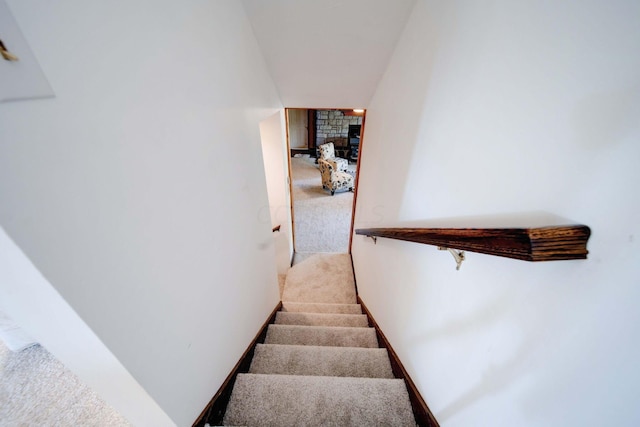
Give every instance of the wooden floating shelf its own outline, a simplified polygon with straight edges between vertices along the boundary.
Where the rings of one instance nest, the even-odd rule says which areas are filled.
[[[530,261],[544,261],[586,259],[588,252],[586,245],[591,233],[589,227],[584,225],[567,225],[531,228],[379,228],[357,229],[356,234],[366,236],[388,238],[492,255]]]

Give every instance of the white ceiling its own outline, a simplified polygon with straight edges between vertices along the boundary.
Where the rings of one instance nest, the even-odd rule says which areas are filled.
[[[261,49],[285,107],[332,108],[366,108],[387,65],[416,0],[242,0]]]

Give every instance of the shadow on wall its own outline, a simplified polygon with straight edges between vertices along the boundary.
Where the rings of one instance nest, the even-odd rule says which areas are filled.
[[[435,414],[439,422],[445,422],[487,395],[495,394],[507,387],[520,377],[525,368],[527,361],[527,355],[538,347],[539,337],[528,336],[520,345],[509,359],[499,364],[491,364],[484,372],[480,381]],[[470,314],[452,321],[440,328],[429,330],[419,337],[420,341],[431,342],[435,340],[446,340],[458,336],[462,336],[476,333],[483,328],[496,323],[510,311],[509,304],[516,292],[507,291],[487,304]],[[492,343],[486,343],[490,348]],[[486,346],[482,348],[483,352]]]
[[[475,367],[471,372],[482,372],[479,378],[469,380],[468,388],[460,393],[441,409],[434,411],[436,417],[443,425],[486,398],[504,393],[511,394],[510,400],[527,419],[536,419],[541,398],[560,401],[568,396],[563,389],[574,374],[576,351],[584,337],[575,335],[575,329],[566,330],[557,326],[573,322],[567,316],[566,298],[559,294],[563,292],[573,293],[572,288],[560,288],[554,283],[528,285],[523,289],[518,287],[518,278],[531,269],[548,268],[555,270],[563,268],[560,264],[544,265],[533,263],[521,263],[519,268],[515,268],[506,273],[501,269],[501,293],[470,313],[460,316],[452,316],[449,322],[440,327],[428,330],[409,341],[417,342],[432,348],[465,348],[470,351],[462,358]],[[578,313],[582,310],[591,310],[587,298],[575,299],[570,308]],[[588,335],[590,329],[581,324],[584,334]],[[473,287],[484,286],[481,278]],[[552,382],[558,386],[552,390],[547,389]],[[475,348],[464,347],[473,341]]]

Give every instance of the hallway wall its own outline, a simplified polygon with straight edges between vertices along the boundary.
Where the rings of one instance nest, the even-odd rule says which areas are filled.
[[[71,311],[48,318],[82,323],[71,329],[58,328],[58,336],[34,317],[36,308],[5,299],[0,303],[9,307],[24,307],[22,323],[51,350],[65,343],[78,352],[53,353],[137,425],[153,424],[156,419],[130,402],[138,398],[117,378],[102,370],[94,359],[116,360],[178,425],[190,425],[211,398],[279,299],[270,220],[259,215],[268,205],[258,123],[283,108],[241,4],[234,1],[123,1],[107,2],[15,0],[7,1],[56,95],[54,99],[0,103],[0,225],[44,277],[34,299],[47,302],[45,295],[61,295]],[[65,335],[88,327],[103,346],[84,346]],[[93,357],[84,348],[97,348],[100,353]]]
[[[588,261],[531,263],[470,253],[458,272],[450,255],[433,247],[384,239],[372,240],[354,235],[353,254],[359,292],[410,373],[440,423],[448,427],[479,425],[515,426],[639,425],[640,417],[636,396],[640,395],[640,338],[639,237],[640,195],[635,186],[640,180],[640,120],[640,4],[632,1],[587,0],[581,3],[495,0],[488,2],[419,0],[387,70],[367,110],[366,145],[361,161],[356,228],[417,223],[464,226],[575,222],[591,226]]]
[[[262,152],[269,204],[268,208],[263,209],[260,213],[260,220],[268,220],[272,228],[280,227],[279,231],[273,233],[274,247],[278,275],[284,275],[291,266],[294,253],[291,208],[291,198],[289,182],[288,152],[286,138],[286,128],[285,111],[281,110],[260,122],[260,131]]]

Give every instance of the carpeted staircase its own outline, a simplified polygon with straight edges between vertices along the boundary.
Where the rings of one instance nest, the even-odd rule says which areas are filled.
[[[238,374],[223,423],[230,426],[376,426],[416,426],[404,380],[394,378],[386,349],[379,348],[375,329],[368,326],[368,320],[355,300],[355,289],[349,254],[333,255],[324,254],[311,257],[293,268],[285,281],[282,310],[277,313],[274,324],[269,325],[264,344],[257,344],[248,374]]]

